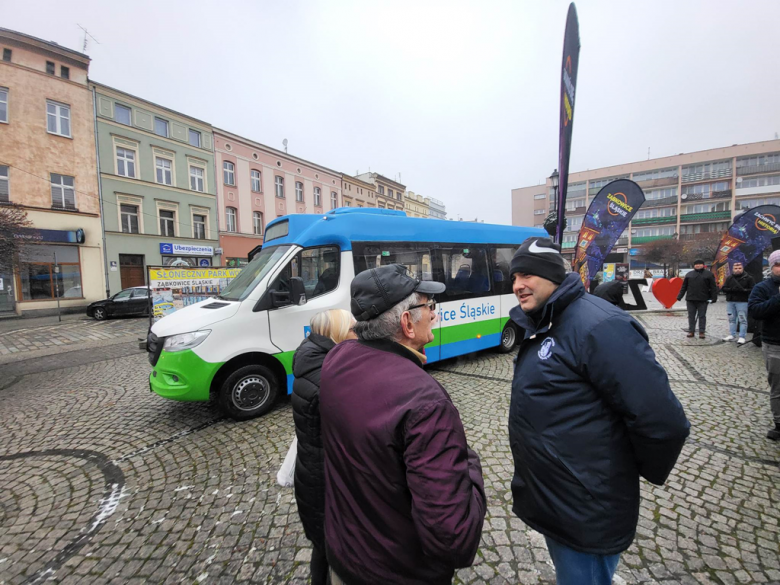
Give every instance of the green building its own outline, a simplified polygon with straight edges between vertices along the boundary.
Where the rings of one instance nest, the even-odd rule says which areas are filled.
[[[218,236],[213,134],[209,124],[101,84],[90,83],[95,101],[100,189],[105,236],[109,294],[113,294],[124,288],[145,284],[147,266],[209,266],[221,264]]]

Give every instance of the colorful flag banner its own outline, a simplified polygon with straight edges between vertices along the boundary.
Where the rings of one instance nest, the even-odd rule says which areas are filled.
[[[593,199],[584,218],[577,242],[573,270],[579,272],[585,288],[589,290],[590,280],[602,268],[605,259],[645,199],[642,189],[633,181],[626,179],[619,179],[604,186]]]

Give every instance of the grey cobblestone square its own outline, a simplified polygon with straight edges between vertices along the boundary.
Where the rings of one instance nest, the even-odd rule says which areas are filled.
[[[130,340],[145,333],[145,322],[133,320],[102,328],[85,321],[4,333],[0,345],[0,528],[0,583],[307,583],[311,550],[299,522],[292,490],[277,486],[275,476],[294,434],[289,399],[261,419],[236,424],[209,405],[168,402],[149,392],[147,358]],[[662,488],[642,482],[643,499],[635,542],[620,562],[615,583],[681,583],[685,584],[780,583],[780,446],[764,439],[770,419],[766,378],[760,350],[750,344],[742,348],[719,341],[727,332],[724,302],[712,306],[707,340],[685,339],[686,317],[679,313],[648,313],[639,317],[692,423],[692,434],[669,481]],[[514,472],[506,428],[513,357],[486,352],[431,366],[431,373],[447,388],[461,413],[469,440],[482,459],[489,509],[475,566],[457,571],[456,584],[554,583],[554,573],[542,536],[526,527],[511,511],[510,479]]]

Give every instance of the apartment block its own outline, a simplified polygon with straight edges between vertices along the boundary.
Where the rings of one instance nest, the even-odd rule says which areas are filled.
[[[0,30],[0,204],[17,204],[23,207],[33,227],[12,235],[28,243],[12,273],[0,274],[0,311],[21,313],[56,311],[58,304],[66,310],[75,310],[103,297],[105,290],[105,278],[96,161],[92,94],[89,89],[87,77],[90,60],[88,56],[40,39],[5,29]]]
[[[780,139],[718,148],[608,167],[570,174],[567,194],[566,213],[567,224],[562,243],[564,253],[573,256],[578,234],[591,199],[608,183],[619,178],[628,178],[638,183],[645,193],[646,200],[607,258],[607,262],[627,262],[645,244],[656,239],[669,238],[693,240],[711,237],[712,232],[722,233],[728,228],[735,215],[748,208],[763,204],[780,204]],[[548,178],[544,184],[512,190],[512,225],[543,227],[544,220],[556,204],[552,178]]]
[[[342,205],[345,207],[368,207],[377,208],[377,198],[375,192],[375,186],[372,184],[342,173]]]
[[[430,218],[430,198],[424,197],[411,191],[407,191],[404,197],[405,209],[407,216],[411,217],[426,218],[426,219]]]
[[[378,208],[394,209],[404,211],[404,194],[407,186],[374,172],[368,172],[357,175],[356,178],[366,183],[373,185]]]
[[[429,217],[433,219],[446,219],[446,208],[444,202],[434,198],[429,198]]]

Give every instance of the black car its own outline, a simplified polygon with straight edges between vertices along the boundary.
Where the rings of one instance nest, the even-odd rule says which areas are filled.
[[[87,308],[86,315],[92,317],[97,320],[103,320],[110,317],[127,316],[140,316],[149,314],[149,290],[145,287],[134,287],[125,289],[107,299],[91,303]]]

